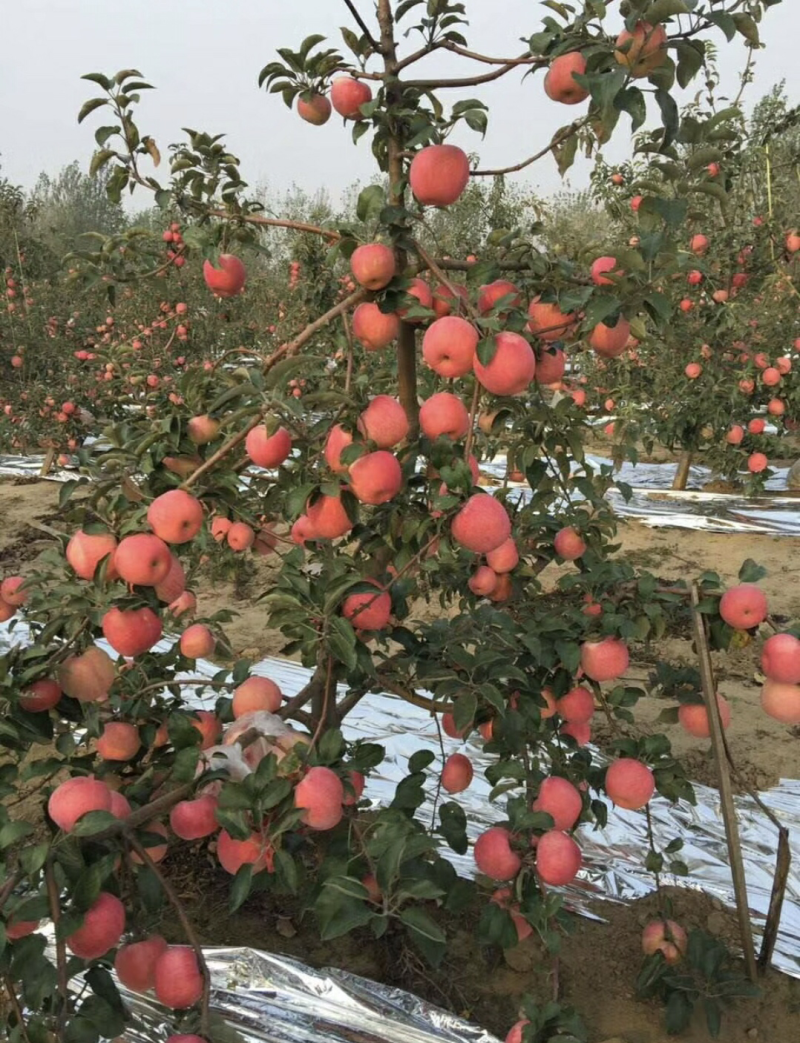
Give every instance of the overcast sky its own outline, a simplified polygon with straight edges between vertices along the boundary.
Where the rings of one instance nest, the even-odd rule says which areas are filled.
[[[356,180],[368,180],[373,172],[367,136],[355,147],[335,113],[326,127],[311,127],[286,108],[280,98],[257,89],[257,75],[281,45],[295,48],[311,32],[326,34],[332,46],[341,47],[340,26],[353,24],[342,0],[118,0],[5,0],[1,26],[6,44],[0,64],[0,174],[29,188],[43,169],[52,174],[76,158],[87,167],[100,114],[95,112],[80,128],[75,119],[81,103],[93,94],[93,85],[79,78],[85,72],[137,67],[158,90],[144,93],[138,125],[162,147],[181,139],[181,126],[226,134],[228,145],[242,160],[245,179],[280,191],[295,183],[308,190],[326,187],[334,197]],[[499,81],[463,93],[448,91],[448,100],[477,95],[491,107],[489,130],[485,140],[466,129],[450,140],[479,153],[484,164],[507,166],[536,151],[579,110],[548,101],[541,88],[542,73],[521,82],[521,74],[511,73]],[[520,39],[538,30],[546,9],[534,0],[465,0],[471,23],[467,35],[474,50],[507,57],[521,52]],[[755,78],[745,98],[748,106],[784,78],[796,104],[799,91],[797,41],[800,30],[800,0],[786,0],[768,12],[761,27],[766,49],[758,54]],[[740,42],[727,45],[721,33],[715,31],[724,83],[733,95],[745,52]],[[415,74],[472,76],[476,67],[455,55],[437,55],[418,65]],[[518,176],[543,194],[555,191],[562,185],[550,156]],[[628,118],[624,115],[606,158],[623,156]],[[586,183],[586,164],[571,173],[572,188]],[[366,19],[372,14],[373,0],[355,0]],[[607,23],[617,29],[614,16]]]

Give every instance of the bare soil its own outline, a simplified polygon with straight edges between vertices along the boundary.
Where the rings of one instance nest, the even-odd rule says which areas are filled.
[[[526,992],[548,1000],[555,988],[552,960],[531,941],[506,955],[477,946],[474,928],[484,898],[478,898],[456,926],[445,922],[453,942],[444,965],[433,971],[391,931],[378,942],[366,931],[329,943],[321,942],[311,916],[303,917],[298,899],[262,892],[252,896],[237,914],[228,913],[228,879],[201,849],[176,850],[163,865],[188,906],[204,944],[246,945],[294,956],[314,966],[331,965],[402,987],[475,1020],[502,1038],[517,1016],[519,998]],[[564,938],[557,968],[559,997],[579,1009],[588,1025],[591,1043],[667,1043],[659,1005],[635,998],[634,981],[641,962],[640,939],[642,925],[656,913],[653,897],[620,905],[603,902],[596,911],[606,922],[575,918],[572,932]],[[669,580],[711,569],[733,582],[743,559],[753,558],[769,570],[761,584],[778,621],[800,618],[798,539],[652,528],[629,520],[621,525],[619,554]],[[765,717],[760,708],[753,647],[717,659],[719,688],[732,705],[733,717],[728,737],[743,785],[764,790],[782,777],[798,777],[798,734]],[[0,575],[26,571],[60,528],[57,482],[0,479]],[[225,627],[236,654],[255,660],[282,652],[283,636],[265,626],[266,612],[257,599],[272,583],[278,559],[253,558],[235,579],[205,578],[198,587],[200,612],[232,608],[238,615]],[[724,1023],[721,1038],[728,1043],[795,1039],[800,1018],[800,983],[777,973],[768,975],[761,1000],[738,1001]],[[673,893],[674,917],[688,928],[697,926],[735,942],[736,930],[730,914],[716,900],[689,890]],[[690,635],[678,633],[652,645],[630,666],[630,680],[644,680],[659,658],[695,665]],[[716,774],[706,743],[687,737],[678,726],[666,726],[676,753],[687,760],[690,778],[715,786]],[[644,728],[666,729],[655,720],[665,703],[652,697],[642,701],[636,717]],[[709,1039],[700,1019],[682,1039],[695,1043]],[[600,724],[595,733],[602,744],[611,734]],[[554,584],[558,571],[551,566],[542,578]],[[180,937],[179,925],[166,923],[164,930]],[[42,801],[32,792],[30,802]]]

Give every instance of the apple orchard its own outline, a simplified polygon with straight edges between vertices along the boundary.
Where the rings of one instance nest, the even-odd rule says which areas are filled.
[[[555,959],[566,914],[558,891],[582,872],[581,833],[623,809],[645,813],[652,798],[694,800],[692,787],[665,734],[635,734],[636,704],[646,691],[626,680],[631,650],[695,611],[709,647],[721,651],[750,633],[764,712],[787,726],[800,723],[800,639],[786,631],[764,638],[770,612],[752,560],[729,589],[712,573],[672,586],[612,555],[617,523],[605,495],[617,483],[612,466],[593,466],[583,452],[591,430],[579,373],[600,402],[619,398],[622,438],[648,435],[691,453],[713,441],[728,472],[763,473],[758,406],[779,422],[800,404],[790,357],[799,235],[779,206],[754,231],[739,193],[740,113],[678,108],[678,91],[706,78],[713,51],[728,44],[759,49],[759,22],[780,0],[641,0],[550,3],[538,27],[519,20],[525,51],[508,59],[470,49],[466,2],[344,3],[346,56],[315,35],[263,68],[258,84],[297,112],[299,135],[338,117],[343,142],[371,149],[381,181],[362,190],[351,226],[268,216],[254,200],[223,138],[195,130],[163,160],[145,125],[150,86],[135,69],[85,76],[97,89],[79,119],[99,118],[92,169],[106,176],[109,195],[151,193],[162,227],[97,238],[65,260],[70,294],[102,294],[102,322],[77,336],[85,315],[47,328],[51,354],[62,345],[92,381],[36,388],[32,347],[0,345],[5,414],[20,449],[24,395],[37,396],[38,419],[63,431],[48,447],[75,455],[81,477],[64,484],[60,505],[71,526],[25,576],[2,576],[0,611],[11,641],[0,662],[4,801],[33,777],[43,782],[38,818],[0,813],[0,970],[9,1001],[10,1040],[124,1039],[126,1010],[115,985],[153,994],[170,1011],[174,1043],[213,1043],[217,1036],[203,951],[169,875],[177,848],[209,852],[229,878],[233,911],[259,890],[301,897],[324,941],[358,930],[416,950],[434,967],[446,957],[451,926],[478,892],[482,942],[506,951],[535,933]],[[619,218],[615,253],[579,259],[548,251],[527,227],[495,228],[474,255],[443,254],[432,228],[476,183],[513,174],[542,159],[568,169],[579,150],[597,161],[595,180],[610,197],[643,186]],[[498,820],[471,845],[478,882],[460,879],[446,855],[471,849],[460,795],[474,782],[467,754],[417,751],[388,804],[370,801],[370,780],[386,757],[379,743],[347,740],[347,717],[380,692],[410,704],[455,741],[479,732]],[[199,619],[192,577],[211,560],[236,571],[252,554],[276,557],[275,582],[263,597],[264,620],[285,636],[284,653],[308,668],[308,683],[293,696],[229,652],[226,610]],[[449,104],[448,88],[471,86],[517,74],[521,98],[568,105],[565,127],[507,168],[486,171],[448,138],[453,130],[485,134],[490,113],[478,98]],[[313,282],[295,259],[289,281],[306,295],[262,329],[254,321],[263,233],[302,237],[328,281]],[[692,941],[664,906],[641,935],[649,983],[660,989],[691,956]],[[586,1039],[578,1013],[558,1003],[557,973],[553,1003],[525,1000],[508,1042]],[[701,742],[713,734],[712,705],[698,678],[676,687],[671,712]],[[744,344],[745,330],[768,294],[780,299],[760,354]],[[597,149],[632,126],[638,151],[620,171],[606,167]],[[649,872],[685,873],[678,837],[661,851],[650,832]],[[605,744],[602,762],[589,751],[596,714],[634,728]],[[13,323],[32,313],[21,272],[6,269]],[[171,945],[153,928],[159,908],[172,905],[186,936]],[[436,78],[439,50],[464,61],[464,78]],[[498,458],[508,463],[504,481],[488,487],[481,471]],[[149,310],[145,335],[130,316],[133,296]],[[713,718],[726,727],[732,711],[721,696]],[[728,269],[721,251],[753,247]],[[697,409],[710,395],[723,402],[710,418]],[[543,571],[556,576],[557,602],[544,591]],[[687,1024],[692,1006],[673,1013],[673,1027]]]

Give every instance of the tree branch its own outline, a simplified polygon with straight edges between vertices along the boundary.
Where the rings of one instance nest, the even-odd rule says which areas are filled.
[[[158,879],[170,903],[175,910],[187,940],[194,952],[203,981],[200,1012],[200,1031],[204,1037],[209,1038],[210,973],[197,935],[176,892],[142,844],[136,837],[130,835],[128,839],[131,846],[145,865]]]
[[[55,879],[52,860],[48,859],[45,868],[45,878],[51,917],[54,925],[58,989],[61,1002],[57,1020],[58,1027],[57,1038],[63,1039],[68,1009],[68,980],[65,944],[64,939],[59,937],[59,927],[61,916],[60,898],[58,889]]]
[[[219,461],[228,455],[245,439],[249,432],[263,421],[263,412],[259,411],[257,415],[249,421],[247,425],[223,445],[183,482],[181,488],[188,489],[205,473],[215,466]]]
[[[497,176],[520,171],[545,156],[565,140],[577,132],[588,123],[590,117],[586,116],[565,128],[554,137],[550,144],[527,159],[515,165],[496,169],[470,171],[470,176],[474,177],[483,176]]]
[[[374,51],[380,53],[380,46],[374,38],[359,13],[356,9],[352,0],[343,0],[350,11],[353,17],[368,40]]]
[[[535,58],[529,55],[511,60],[488,73],[472,77],[404,81],[403,87],[427,90],[471,87],[496,80],[513,70],[523,65],[538,67],[549,64],[547,59]],[[468,57],[473,57],[472,52],[457,51]],[[492,59],[480,58],[474,60],[488,61],[493,64]]]
[[[296,338],[275,351],[264,366],[264,373],[267,373],[281,358],[293,356],[319,329],[323,328],[338,316],[343,314],[365,299],[367,295],[367,290],[359,289],[344,299],[328,311],[308,325]]]
[[[282,228],[319,235],[334,241],[340,240],[341,236],[338,232],[308,223],[286,219],[269,218],[252,214],[239,214],[222,210],[212,210],[207,212],[207,216],[214,217],[224,220],[237,221],[263,226]]]

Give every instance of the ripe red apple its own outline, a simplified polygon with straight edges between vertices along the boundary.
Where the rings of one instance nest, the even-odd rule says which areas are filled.
[[[501,332],[494,337],[495,351],[490,362],[484,365],[476,352],[473,364],[475,375],[482,386],[495,395],[512,396],[521,393],[528,387],[534,376],[536,363],[534,354],[528,342],[521,335],[511,332]]]
[[[450,794],[457,794],[467,789],[473,778],[473,767],[471,761],[464,754],[454,753],[449,756],[444,764],[441,776],[442,787]]]
[[[479,312],[484,315],[488,314],[503,297],[512,297],[507,306],[509,310],[520,307],[522,303],[521,295],[517,286],[508,280],[500,279],[480,287],[477,304]],[[507,311],[500,314],[498,318],[503,318],[507,315]]]
[[[196,497],[181,489],[173,489],[155,498],[148,508],[147,519],[156,536],[167,543],[181,544],[193,539],[201,530],[204,518],[202,505]]]
[[[762,687],[761,696],[761,705],[765,713],[782,723],[791,725],[800,724],[800,686],[768,680]]]
[[[680,962],[687,949],[688,941],[686,933],[683,928],[672,920],[657,920],[646,925],[642,934],[642,949],[647,956],[652,955],[656,952],[661,952],[667,964],[674,965]]]
[[[545,812],[553,818],[554,830],[567,831],[573,828],[580,818],[583,808],[583,802],[581,794],[572,783],[568,780],[558,776],[549,776],[543,780],[537,796],[532,805],[532,811],[537,812]]]
[[[619,276],[625,274],[618,270],[616,258],[612,256],[601,256],[594,261],[591,267],[591,278],[595,285],[602,286],[615,284],[615,280],[607,278],[607,274],[612,272]]]
[[[572,723],[587,723],[594,714],[594,698],[591,692],[583,686],[576,686],[556,701],[556,710],[565,721]]]
[[[418,202],[425,206],[449,206],[461,196],[469,180],[469,161],[465,152],[456,146],[445,144],[428,146],[422,149],[414,156],[409,169],[409,182],[413,193]]]
[[[112,534],[88,534],[79,529],[71,538],[66,549],[66,558],[69,564],[78,576],[85,580],[92,580],[96,569],[100,561],[108,555],[113,555],[117,546],[117,539]],[[112,579],[116,575],[112,559],[109,563],[107,571],[108,578]]]
[[[388,625],[392,607],[391,597],[389,593],[384,590],[377,581],[370,579],[364,581],[369,582],[376,588],[375,592],[353,593],[348,595],[344,600],[342,606],[342,613],[345,618],[351,621],[356,629],[369,631],[382,630]]]
[[[156,960],[153,973],[155,994],[159,1002],[172,1009],[185,1009],[194,1005],[201,998],[203,991],[203,977],[198,966],[196,955],[190,946],[169,946]]]
[[[490,595],[496,588],[498,580],[498,576],[490,566],[479,566],[468,580],[468,587],[476,596],[483,597]]]
[[[247,713],[259,710],[275,713],[281,707],[282,693],[278,685],[269,678],[253,675],[235,689],[232,704],[232,711],[235,718],[240,717]]]
[[[759,625],[766,618],[768,611],[767,599],[762,590],[754,584],[744,583],[728,589],[722,596],[719,607],[720,614],[725,622],[737,629],[749,629]]]
[[[357,424],[358,429],[363,436],[376,444],[379,449],[393,448],[407,437],[409,430],[409,421],[404,409],[398,400],[388,395],[379,395],[372,399],[367,407],[361,414]]]
[[[702,366],[698,363],[688,363],[684,371],[687,378],[693,380],[698,378],[702,373]]]
[[[683,729],[693,737],[706,739],[710,737],[710,724],[707,710],[704,704],[681,704],[678,711],[678,720]],[[721,696],[717,694],[717,701],[723,730],[727,729],[731,720],[731,712],[729,703]]]
[[[221,254],[218,259],[218,267],[213,266],[210,261],[206,260],[203,265],[203,277],[208,288],[218,297],[227,298],[236,296],[243,290],[246,279],[246,270],[244,264],[237,256],[230,254]]]
[[[575,51],[559,56],[553,59],[544,80],[544,91],[550,99],[568,105],[573,105],[584,101],[589,95],[590,91],[574,79],[574,74],[583,75],[586,70],[586,60],[580,51]]]
[[[133,758],[142,746],[138,731],[135,726],[127,722],[111,721],[105,724],[103,732],[97,742],[97,752],[104,760],[115,761],[127,761]]]
[[[273,434],[269,435],[265,426],[260,424],[249,432],[245,440],[245,449],[252,462],[257,466],[270,469],[280,466],[288,457],[292,449],[292,440],[287,430],[281,427],[276,430]]]
[[[324,125],[328,120],[331,113],[331,101],[325,96],[315,92],[304,92],[297,98],[297,110],[302,119],[314,125]]]
[[[511,848],[511,834],[504,827],[492,827],[479,836],[474,845],[473,853],[478,871],[495,880],[509,880],[516,876],[520,869],[522,864],[520,857]]]
[[[566,369],[566,358],[562,349],[548,350],[541,348],[537,356],[534,378],[537,383],[545,385],[554,384],[561,381]]]
[[[585,542],[576,530],[571,527],[564,527],[558,532],[554,538],[554,548],[557,554],[566,561],[574,561],[581,557],[585,553],[587,546]]]
[[[705,254],[709,246],[709,240],[704,234],[695,234],[690,241],[690,251],[699,256]]]
[[[367,83],[349,76],[340,76],[333,80],[331,84],[330,97],[333,107],[339,115],[346,119],[363,119],[360,108],[372,99],[372,91]]]
[[[339,496],[328,496],[323,494],[307,507],[307,518],[314,538],[323,539],[333,539],[343,536],[352,529],[353,525]]]
[[[93,960],[102,956],[117,945],[125,927],[125,911],[122,903],[115,895],[102,891],[94,902],[85,913],[82,925],[65,939],[67,947],[74,955],[87,960]]]
[[[536,847],[536,867],[538,875],[543,882],[552,886],[563,886],[569,883],[576,877],[582,862],[581,849],[575,840],[566,833],[554,828],[543,834],[538,840]]]
[[[610,326],[603,322],[596,324],[592,331],[589,342],[595,353],[604,358],[615,358],[623,353],[630,337],[630,324],[624,316],[620,316],[615,326]]]
[[[768,466],[768,459],[766,455],[759,452],[757,452],[750,455],[747,462],[748,470],[752,473],[762,473]]]
[[[800,641],[793,634],[774,634],[764,642],[761,657],[761,670],[769,681],[792,685],[800,684]]]
[[[343,812],[344,790],[341,780],[337,774],[327,767],[311,767],[295,788],[294,799],[296,807],[304,809],[303,822],[313,830],[327,830],[336,826],[341,819]]]
[[[632,758],[622,757],[611,763],[606,773],[605,788],[608,795],[617,806],[630,810],[638,810],[647,804],[655,792],[655,782],[651,769],[641,762]]]
[[[251,526],[244,522],[238,521],[232,523],[228,529],[226,535],[226,540],[230,548],[236,552],[241,552],[251,548],[255,540],[255,532]]]
[[[326,462],[333,472],[343,474],[347,472],[349,466],[341,462],[341,451],[353,442],[353,436],[337,423],[329,431],[325,444],[324,455]]]
[[[155,979],[155,961],[167,950],[167,942],[159,935],[155,934],[141,941],[126,944],[119,948],[114,960],[114,970],[122,985],[134,992],[144,993],[153,988]]]
[[[387,286],[394,276],[396,271],[396,263],[394,251],[387,245],[380,243],[363,244],[356,248],[350,259],[350,267],[356,281],[365,288],[374,291],[380,290]]]
[[[352,321],[353,335],[367,351],[375,351],[383,349],[398,338],[400,330],[400,320],[396,313],[383,313],[376,302],[366,302],[359,305],[354,312]]]
[[[618,35],[614,56],[616,61],[627,69],[632,77],[637,78],[645,77],[665,62],[667,57],[666,46],[668,37],[664,26],[660,24],[653,26],[643,21],[638,21],[632,32],[624,30]]]
[[[170,814],[170,827],[175,834],[182,839],[189,841],[203,838],[212,834],[220,828],[216,818],[217,799],[214,795],[205,794],[191,800],[181,801],[172,808]]]
[[[469,430],[469,414],[462,400],[450,392],[439,392],[427,399],[420,408],[419,419],[421,430],[428,438],[435,439],[445,434],[455,440],[463,438]]]
[[[528,313],[529,317],[528,329],[546,343],[564,338],[568,333],[575,320],[575,313],[563,313],[556,302],[542,302],[538,296],[529,304]]]
[[[516,543],[512,536],[510,537],[498,547],[487,553],[487,564],[496,575],[510,572],[514,570],[519,562],[519,554]]]
[[[731,445],[735,446],[741,444],[745,435],[744,428],[740,425],[733,425],[726,435],[726,442]]]
[[[161,619],[147,606],[136,609],[122,610],[114,606],[106,612],[102,618],[102,628],[104,636],[115,651],[124,656],[136,656],[149,650],[161,639],[163,629]]]
[[[581,666],[587,676],[592,680],[599,682],[614,680],[622,676],[628,668],[629,662],[629,654],[626,644],[621,640],[611,637],[607,637],[599,641],[588,641],[583,643],[581,647]]]
[[[114,564],[119,575],[128,585],[155,586],[165,579],[170,569],[172,560],[169,548],[158,536],[143,533],[128,536],[121,540],[114,554]]]
[[[107,698],[108,692],[116,678],[116,670],[113,661],[106,651],[95,646],[91,646],[80,655],[67,658],[57,669],[57,680],[65,694],[82,702],[102,702]]]
[[[55,680],[47,678],[32,682],[24,692],[20,695],[19,702],[20,707],[27,712],[45,712],[58,704],[62,694],[61,688]]]
[[[455,542],[473,552],[485,554],[497,548],[508,539],[511,533],[511,523],[505,508],[499,501],[489,494],[481,492],[471,496],[457,513],[451,524],[451,533]]]
[[[463,376],[471,371],[475,357],[475,350],[479,339],[477,329],[470,323],[459,316],[447,316],[433,321],[423,337],[422,351],[424,360],[433,371],[447,379]]]
[[[80,818],[85,814],[92,811],[111,811],[111,794],[107,784],[90,776],[80,776],[68,779],[56,787],[48,801],[48,814],[58,827],[67,833],[71,832]]]
[[[273,860],[274,852],[269,839],[253,832],[250,837],[244,840],[239,840],[231,837],[226,830],[221,830],[217,840],[217,857],[223,869],[231,875],[235,875],[244,863],[252,865],[254,874],[265,869],[269,872],[273,872]]]
[[[402,470],[396,457],[388,451],[379,450],[360,457],[350,465],[349,472],[351,490],[360,502],[372,505],[380,505],[394,498],[400,490],[403,481]]]
[[[207,626],[198,623],[190,626],[182,633],[180,640],[180,653],[188,658],[195,659],[207,657],[213,653],[216,645],[216,641],[213,634]]]
[[[190,440],[197,445],[205,445],[212,441],[218,436],[221,424],[220,421],[207,415],[194,416],[187,422],[187,434]]]

